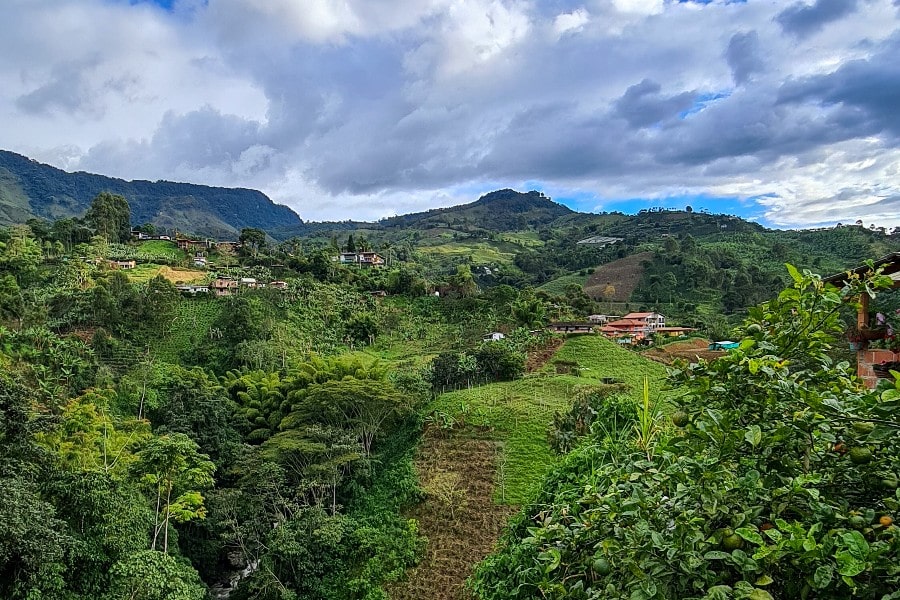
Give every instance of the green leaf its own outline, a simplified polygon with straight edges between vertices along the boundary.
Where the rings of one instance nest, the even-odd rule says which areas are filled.
[[[747,596],[748,600],[774,600],[773,596],[768,592],[762,589],[756,588]]]
[[[785,266],[790,276],[794,281],[796,283],[800,283],[803,279],[797,268],[789,263],[785,263]]]
[[[761,575],[756,581],[753,585],[760,586],[766,586],[772,584],[775,580],[768,575]]]
[[[759,545],[763,545],[764,541],[761,535],[757,532],[749,528],[743,527],[735,530],[735,533],[747,541]]]
[[[813,579],[813,584],[816,589],[824,589],[828,587],[833,577],[833,570],[831,566],[827,565],[822,565],[816,569]]]
[[[754,448],[758,446],[762,439],[762,435],[761,428],[757,425],[752,425],[747,430],[744,435],[744,439],[754,447]]]

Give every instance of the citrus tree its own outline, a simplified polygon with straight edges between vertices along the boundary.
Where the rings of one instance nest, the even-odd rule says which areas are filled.
[[[837,313],[844,301],[881,284],[880,278],[855,281],[841,290],[824,283],[818,276],[788,268],[795,284],[775,299],[751,311],[739,349],[718,360],[678,366],[669,376],[680,394],[668,433],[658,438],[653,452],[641,452],[618,433],[594,435],[568,456],[562,467],[551,474],[540,497],[519,515],[500,550],[480,565],[471,585],[480,598],[608,598],[612,599],[691,598],[900,598],[900,530],[892,523],[900,505],[897,485],[900,415],[897,389],[878,394],[862,387],[847,364],[834,364],[827,351],[841,327]]]

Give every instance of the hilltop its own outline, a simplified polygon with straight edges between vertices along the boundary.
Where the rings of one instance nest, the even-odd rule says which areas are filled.
[[[158,226],[227,237],[232,237],[244,227],[268,228],[302,224],[300,217],[286,206],[276,204],[259,191],[236,188],[224,188],[165,181],[124,180],[83,172],[70,173],[11,152],[0,150],[0,224],[21,223],[32,217],[52,220],[83,215],[93,198],[104,190],[124,196],[130,204],[133,224],[150,222]]]

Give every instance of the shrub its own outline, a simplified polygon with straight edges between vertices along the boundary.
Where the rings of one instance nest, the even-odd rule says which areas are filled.
[[[841,328],[837,314],[844,299],[871,287],[871,282],[857,282],[841,291],[824,284],[817,276],[788,267],[795,285],[750,313],[741,348],[715,361],[678,366],[669,376],[682,392],[675,404],[690,416],[687,423],[666,438],[657,438],[651,451],[638,451],[634,443],[615,445],[590,437],[548,479],[541,495],[518,516],[498,551],[479,566],[471,585],[482,600],[535,597],[578,599],[728,598],[764,600],[775,598],[900,598],[900,531],[891,521],[900,508],[896,474],[900,471],[900,385],[879,394],[862,388],[845,364],[833,364],[826,353]],[[856,452],[854,461],[846,448],[866,448],[872,452]]]

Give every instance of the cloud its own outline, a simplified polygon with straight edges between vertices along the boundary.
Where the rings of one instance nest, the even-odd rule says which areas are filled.
[[[637,127],[644,127],[675,116],[680,112],[686,110],[693,104],[696,94],[692,92],[684,92],[667,97],[660,94],[661,88],[660,84],[649,79],[645,79],[639,83],[628,88],[623,96],[614,103],[616,113],[627,120],[630,125]]]
[[[784,104],[811,103],[822,107],[823,113],[832,116],[832,122],[840,126],[842,121],[850,121],[859,134],[872,135],[885,132],[900,140],[900,112],[896,111],[900,103],[900,63],[896,60],[900,53],[900,34],[897,34],[878,48],[870,57],[846,62],[833,72],[787,81],[780,90],[779,101]],[[835,107],[830,111],[823,110],[829,107]]]
[[[777,15],[776,19],[785,31],[799,37],[805,37],[817,32],[829,23],[840,19],[856,11],[857,7],[857,0],[816,0],[813,4],[809,5],[802,2],[796,2]]]
[[[762,56],[762,49],[760,45],[759,37],[756,31],[734,33],[729,42],[725,54],[726,60],[732,72],[732,76],[736,84],[740,85],[746,83],[754,74],[764,71],[764,62]]]
[[[590,16],[588,12],[582,7],[575,10],[569,13],[561,13],[554,18],[553,25],[554,29],[558,35],[562,35],[568,32],[576,32],[581,30],[585,24],[589,22]]]
[[[895,1],[777,3],[569,0],[546,3],[517,0],[310,0],[179,0],[166,10],[152,4],[107,0],[14,0],[0,26],[0,113],[0,145],[64,167],[128,178],[163,179],[258,188],[310,218],[371,218],[470,200],[495,187],[531,187],[597,199],[596,204],[693,194],[737,198],[766,211],[756,216],[769,223],[796,224],[875,217],[900,221],[893,198],[900,194],[900,119],[898,13]]]

